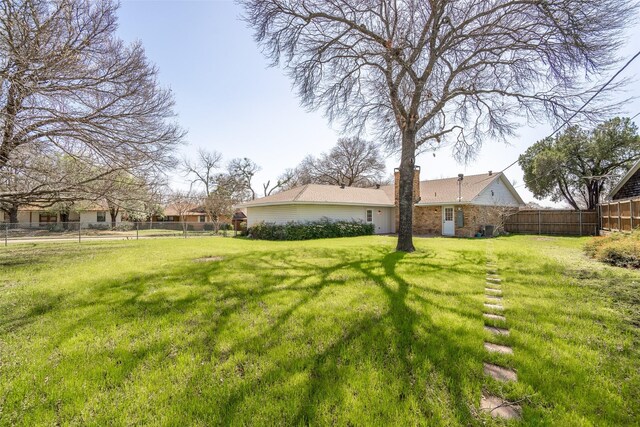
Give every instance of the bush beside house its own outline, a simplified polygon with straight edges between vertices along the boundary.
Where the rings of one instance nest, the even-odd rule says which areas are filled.
[[[323,220],[325,221],[303,222],[291,222],[284,224],[262,223],[257,224],[248,229],[248,233],[249,237],[262,240],[305,240],[326,238],[349,237],[368,235],[374,234],[374,225],[370,223],[365,223],[353,221],[337,221]]]

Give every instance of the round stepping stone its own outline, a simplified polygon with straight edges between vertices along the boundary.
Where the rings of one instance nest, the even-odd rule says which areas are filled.
[[[517,381],[517,376],[516,372],[510,369],[506,368],[496,365],[484,362],[483,367],[484,373],[498,381],[504,382],[513,381]]]
[[[507,354],[513,354],[513,349],[510,347],[487,342],[484,342],[484,347],[487,351],[496,353]]]
[[[484,306],[487,308],[498,310],[504,310],[504,308],[503,306],[498,304],[484,303]]]
[[[491,326],[487,326],[485,325],[484,327],[485,331],[498,335],[503,335],[507,336],[510,333],[508,329],[505,329]]]
[[[480,411],[488,413],[493,417],[507,419],[521,419],[521,408],[519,405],[510,403],[497,396],[485,395],[483,394],[480,404]]]
[[[489,313],[483,313],[483,316],[486,318],[496,320],[506,321],[506,319],[504,316],[500,315],[493,314]]]

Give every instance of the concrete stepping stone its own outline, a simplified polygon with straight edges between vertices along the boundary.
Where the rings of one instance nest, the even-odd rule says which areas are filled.
[[[488,276],[486,280],[492,282],[501,282],[501,279],[499,278],[489,277]]]
[[[480,411],[488,413],[493,417],[507,419],[521,419],[521,408],[519,405],[508,402],[497,396],[485,395],[483,393],[480,404]]]
[[[503,306],[498,304],[484,303],[484,306],[487,308],[498,310],[504,310],[504,308]]]
[[[486,295],[487,300],[492,303],[494,302],[499,303],[503,300],[503,297],[498,295],[493,295],[490,294]]]
[[[484,347],[487,351],[495,353],[508,354],[513,354],[513,350],[511,347],[492,343],[486,342],[485,341],[484,346]]]
[[[489,293],[500,294],[502,293],[502,290],[497,288],[489,288],[485,287],[485,293]]]
[[[484,327],[485,331],[487,331],[493,334],[499,335],[503,335],[508,336],[510,333],[508,329],[506,329],[490,326],[485,325]]]
[[[517,381],[517,376],[516,372],[510,369],[506,368],[496,365],[484,362],[483,365],[484,374],[493,378],[498,381],[504,382],[513,381]]]
[[[504,316],[500,315],[493,314],[489,313],[483,313],[483,316],[486,318],[496,320],[506,321],[506,319]]]

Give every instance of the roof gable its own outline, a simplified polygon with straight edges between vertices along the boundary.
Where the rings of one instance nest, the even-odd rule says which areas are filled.
[[[640,160],[638,160],[630,169],[620,180],[609,193],[608,199],[611,200],[615,199],[618,194],[632,177],[640,171]]]
[[[475,203],[482,204],[479,199],[485,191],[490,191],[492,186],[497,182],[501,182],[506,188],[517,204],[524,204],[524,202],[515,189],[502,173],[494,173],[490,174],[484,174],[464,176],[462,181],[459,186],[458,177],[420,181],[420,201],[418,205],[453,204],[458,203]]]

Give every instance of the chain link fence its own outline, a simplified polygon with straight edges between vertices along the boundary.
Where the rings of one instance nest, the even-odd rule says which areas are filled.
[[[199,237],[237,237],[245,234],[245,228],[237,230],[227,224],[220,224],[201,222],[119,222],[115,224],[108,222],[54,222],[50,223],[0,223],[0,228],[5,247],[12,243],[28,243],[66,241],[84,241],[105,239],[118,240],[134,240],[164,237],[184,238]]]

